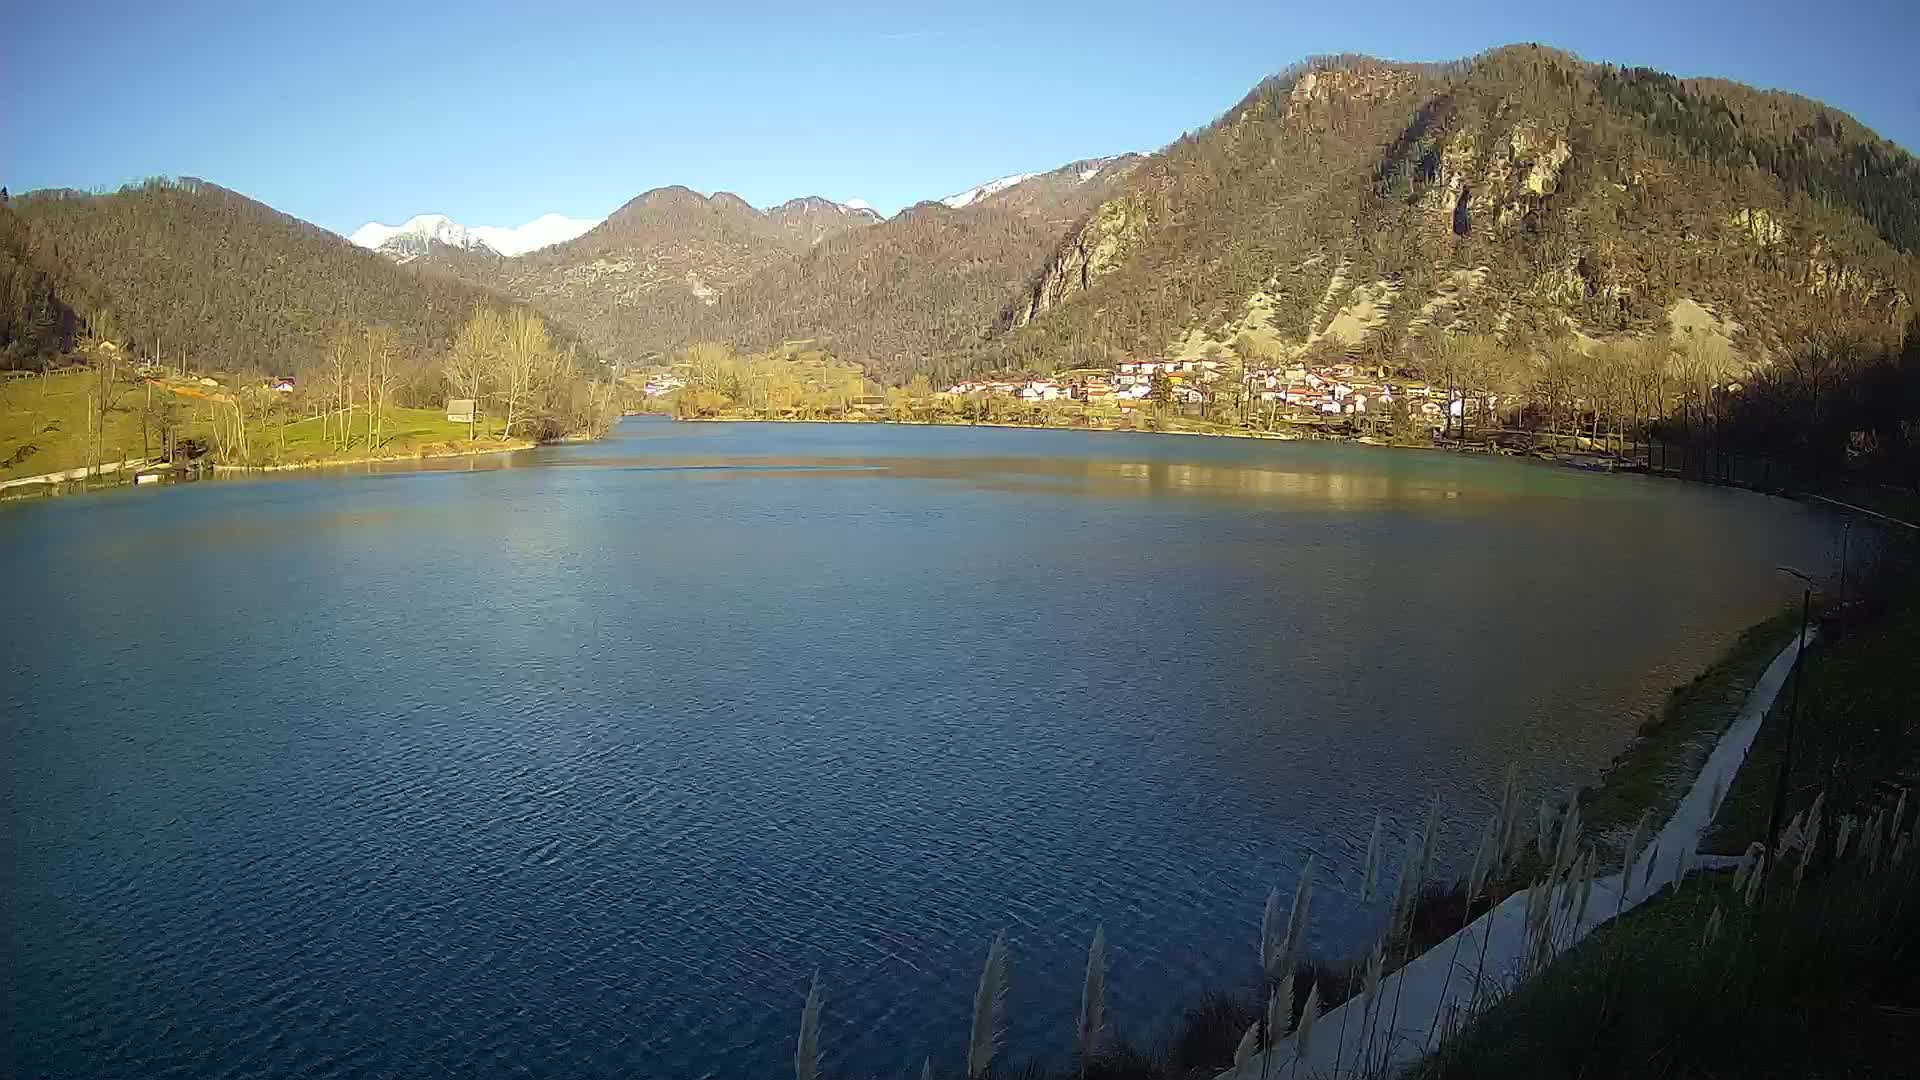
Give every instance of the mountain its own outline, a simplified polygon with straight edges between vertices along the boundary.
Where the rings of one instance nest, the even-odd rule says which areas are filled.
[[[1090,159],[1042,172],[1009,174],[885,219],[863,208],[810,197],[760,211],[727,192],[707,197],[678,186],[647,191],[578,237],[513,259],[481,243],[429,239],[416,262],[549,309],[614,358],[640,361],[706,338],[753,350],[805,338],[888,379],[1072,366],[1124,355],[1345,352],[1412,369],[1427,365],[1457,337],[1516,361],[1566,347],[1594,356],[1610,345],[1672,341],[1696,360],[1736,371],[1773,362],[1818,331],[1888,342],[1912,319],[1920,283],[1920,167],[1909,153],[1820,102],[1726,82],[1588,62],[1556,50],[1522,44],[1446,64],[1410,64],[1353,56],[1316,58],[1266,79],[1223,115],[1153,154]]]
[[[1039,174],[1031,173],[1007,175],[938,200],[951,209],[963,209],[978,200],[992,195],[1033,178]]]
[[[764,212],[771,225],[787,240],[810,246],[830,236],[854,227],[879,223],[884,218],[862,201],[858,205],[838,203],[815,196],[794,199]]]
[[[634,362],[706,337],[771,346],[793,337],[821,337],[879,371],[906,370],[903,357],[975,347],[1001,307],[1073,224],[1139,162],[1138,155],[1120,155],[992,182],[944,201],[921,203],[887,220],[867,206],[807,196],[760,211],[727,191],[705,196],[679,185],[647,191],[574,240],[518,258],[457,243],[437,243],[421,264],[526,300],[582,330],[608,356]]]
[[[1768,362],[1821,329],[1890,343],[1911,320],[1920,271],[1920,164],[1837,110],[1794,96],[1599,64],[1538,46],[1513,46],[1445,65],[1400,64],[1359,57],[1317,59],[1265,81],[1225,115],[1153,156],[1078,223],[998,315],[991,342],[970,359],[985,368],[1106,352],[1192,355],[1233,346],[1282,355],[1318,346],[1401,362],[1433,353],[1438,330],[1469,332],[1525,355],[1570,339],[1585,348],[1671,336],[1737,367]]]
[[[1062,212],[1085,212],[1088,193],[1101,191],[1105,184],[1134,167],[1141,159],[1141,155],[1130,153],[1072,162],[1049,171],[1016,174],[995,179],[940,200],[942,204],[956,210],[993,203],[1046,217],[1056,217]]]
[[[729,191],[706,196],[678,185],[647,190],[577,237],[514,259],[501,257],[504,253],[446,244],[433,248],[423,265],[532,302],[575,327],[607,356],[631,360],[684,343],[710,307],[726,292],[758,271],[795,259],[831,238],[878,225],[885,219],[865,205],[843,204],[819,197],[800,198],[760,211]]]
[[[824,240],[797,258],[774,262],[736,284],[688,326],[684,336],[717,338],[745,348],[769,348],[794,339],[813,339],[884,379],[903,381],[917,373],[939,378],[959,369],[947,358],[964,357],[981,347],[996,315],[1073,225],[1125,180],[1142,159],[1134,154],[1069,163],[1053,170],[990,182],[946,200],[923,202],[869,228],[848,231]]]
[[[422,215],[411,218],[398,227],[370,221],[347,237],[354,244],[380,252],[402,262],[428,254],[438,245],[453,249],[509,256],[517,256],[572,239],[597,225],[601,219],[569,218],[551,212],[518,227],[464,226],[443,215]]]
[[[9,288],[36,300],[30,336],[70,340],[80,325],[151,357],[188,355],[207,369],[297,371],[316,365],[336,328],[386,327],[412,356],[426,359],[444,348],[478,303],[505,305],[505,300],[473,285],[392,262],[319,228],[216,185],[187,178],[149,181],[100,196],[68,191],[37,192],[13,198],[0,214],[0,271],[11,270]],[[553,328],[562,344],[574,339],[562,326]]]

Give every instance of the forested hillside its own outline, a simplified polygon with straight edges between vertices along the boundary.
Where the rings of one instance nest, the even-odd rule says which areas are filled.
[[[1913,243],[1920,224],[1920,176],[1913,158],[1834,110],[1792,96],[1583,62],[1553,50],[1520,45],[1447,66],[1400,65],[1361,58],[1320,59],[1267,81],[1219,120],[1152,157],[1125,189],[1095,209],[1001,312],[996,339],[974,359],[985,368],[1057,365],[1115,353],[1192,355],[1235,345],[1276,353],[1319,344],[1399,363],[1434,352],[1444,334],[1466,334],[1510,350],[1540,350],[1561,341],[1639,340],[1692,330],[1743,364],[1765,363],[1823,330],[1891,344],[1905,328],[1920,281]]]
[[[80,319],[61,296],[61,286],[54,276],[33,265],[29,251],[29,229],[19,217],[0,204],[0,370],[37,366],[41,359],[71,350],[80,328]]]
[[[873,225],[879,215],[816,198],[796,199],[763,213],[727,191],[706,197],[681,186],[653,189],[629,201],[602,223],[576,239],[514,259],[438,246],[422,264],[533,303],[579,330],[603,355],[630,362],[701,337],[707,308],[753,273],[797,258],[817,243]]]
[[[1107,363],[1118,356],[1349,353],[1407,369],[1430,369],[1442,353],[1501,354],[1508,367],[1559,349],[1595,357],[1610,343],[1666,342],[1723,372],[1770,364],[1820,330],[1887,346],[1904,331],[1920,281],[1920,164],[1846,116],[1795,96],[1588,62],[1550,49],[1518,45],[1442,66],[1348,57],[1317,58],[1266,80],[1223,116],[1153,155],[1078,162],[953,206],[925,202],[885,221],[845,219],[846,208],[814,199],[759,213],[736,198],[667,188],[644,194],[580,239],[520,260],[444,252],[438,265],[551,310],[618,358],[641,361],[707,338],[754,351],[804,339],[897,384],[921,373],[940,381],[986,371],[1043,371]]]
[[[322,230],[213,184],[184,179],[152,180],[109,194],[44,192],[13,198],[0,215],[0,267],[8,292],[4,343],[17,365],[70,346],[79,329],[130,347],[138,354],[171,362],[182,355],[200,370],[295,372],[316,368],[337,333],[381,326],[405,354],[424,357],[445,348],[481,301],[501,301],[469,283],[396,265]]]
[[[985,343],[995,315],[1070,226],[1129,176],[1138,158],[1129,156],[1070,163],[955,209],[939,202],[922,202],[877,225],[828,237],[796,258],[776,261],[718,297],[708,310],[696,312],[687,333],[757,350],[804,338],[862,365],[877,377],[898,384],[919,373],[940,381],[974,369],[970,357]]]
[[[1126,356],[1237,354],[1244,360],[1347,353],[1453,384],[1464,381],[1592,409],[1598,390],[1567,385],[1566,369],[1621,364],[1628,349],[1653,383],[1683,376],[1711,389],[1789,359],[1817,336],[1891,349],[1911,322],[1920,285],[1920,163],[1840,112],[1792,95],[1592,63],[1538,46],[1513,46],[1442,66],[1337,56],[1306,62],[1264,81],[1224,115],[1154,154],[1078,162],[948,204],[925,202],[890,218],[813,197],[761,212],[725,191],[708,198],[680,186],[649,190],[576,239],[514,259],[439,245],[402,268],[238,195],[198,181],[152,182],[109,195],[35,193],[0,215],[1,350],[13,358],[56,348],[83,324],[157,354],[183,348],[229,365],[310,362],[333,324],[387,325],[419,352],[442,346],[485,289],[535,305],[613,360],[646,363],[706,339],[756,353],[803,340],[888,382],[1102,365]],[[1659,386],[1618,396],[1629,411],[1672,396]]]
[[[426,264],[533,303],[580,329],[605,355],[628,362],[643,361],[700,339],[718,339],[754,351],[797,339],[813,340],[889,379],[948,370],[943,358],[969,356],[985,342],[995,314],[1072,225],[1133,170],[1137,155],[1073,162],[958,207],[926,202],[884,221],[873,212],[809,196],[761,212],[726,191],[707,197],[677,185],[648,191],[575,240],[514,259],[436,246]]]

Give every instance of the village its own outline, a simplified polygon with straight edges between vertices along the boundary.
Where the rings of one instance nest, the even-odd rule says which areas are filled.
[[[1245,361],[1227,356],[1124,358],[1108,366],[1074,368],[1047,374],[997,374],[938,385],[921,378],[906,386],[883,387],[857,365],[840,362],[823,353],[788,351],[744,358],[723,350],[699,363],[692,356],[639,374],[628,384],[650,408],[687,419],[892,420],[903,422],[1003,423],[1167,430],[1206,430],[1219,434],[1230,428],[1280,435],[1377,438],[1424,443],[1430,433],[1486,427],[1488,417],[1517,402],[1503,396],[1448,387],[1349,353]]]
[[[1112,405],[1125,413],[1159,404],[1202,407],[1225,399],[1237,403],[1251,418],[1262,405],[1269,421],[1283,418],[1314,419],[1384,413],[1396,402],[1405,402],[1408,413],[1439,429],[1449,418],[1476,411],[1477,400],[1452,397],[1423,382],[1390,378],[1382,369],[1347,361],[1319,364],[1301,362],[1247,367],[1238,380],[1224,361],[1204,358],[1125,360],[1110,369],[1076,369],[1046,379],[962,381],[941,392],[951,396],[989,394],[1010,396],[1025,401],[1080,401],[1092,406]]]

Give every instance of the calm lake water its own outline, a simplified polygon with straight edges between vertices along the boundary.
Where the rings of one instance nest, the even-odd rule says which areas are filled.
[[[1383,917],[1349,899],[1376,807],[1402,832],[1443,795],[1449,868],[1462,863],[1511,761],[1536,795],[1595,776],[1658,700],[1791,594],[1776,565],[1832,566],[1836,526],[1803,506],[1749,494],[1492,459],[1319,444],[990,429],[629,422],[608,441],[403,472],[302,475],[0,507],[6,617],[0,621],[4,1035],[0,1072],[10,1076],[787,1076],[809,975],[822,973],[826,1071],[917,1075],[921,1056],[958,1071],[980,962],[996,928],[1011,936],[1009,1056],[1063,1061],[1070,1049],[1087,938],[1105,923],[1114,1027],[1150,1043],[1203,991],[1248,983],[1263,896],[1318,856],[1311,954],[1351,956]]]

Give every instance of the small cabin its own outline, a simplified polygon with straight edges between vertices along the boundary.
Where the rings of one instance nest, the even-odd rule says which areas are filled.
[[[475,422],[477,414],[476,399],[448,399],[447,404],[446,417],[449,422],[469,424]]]

